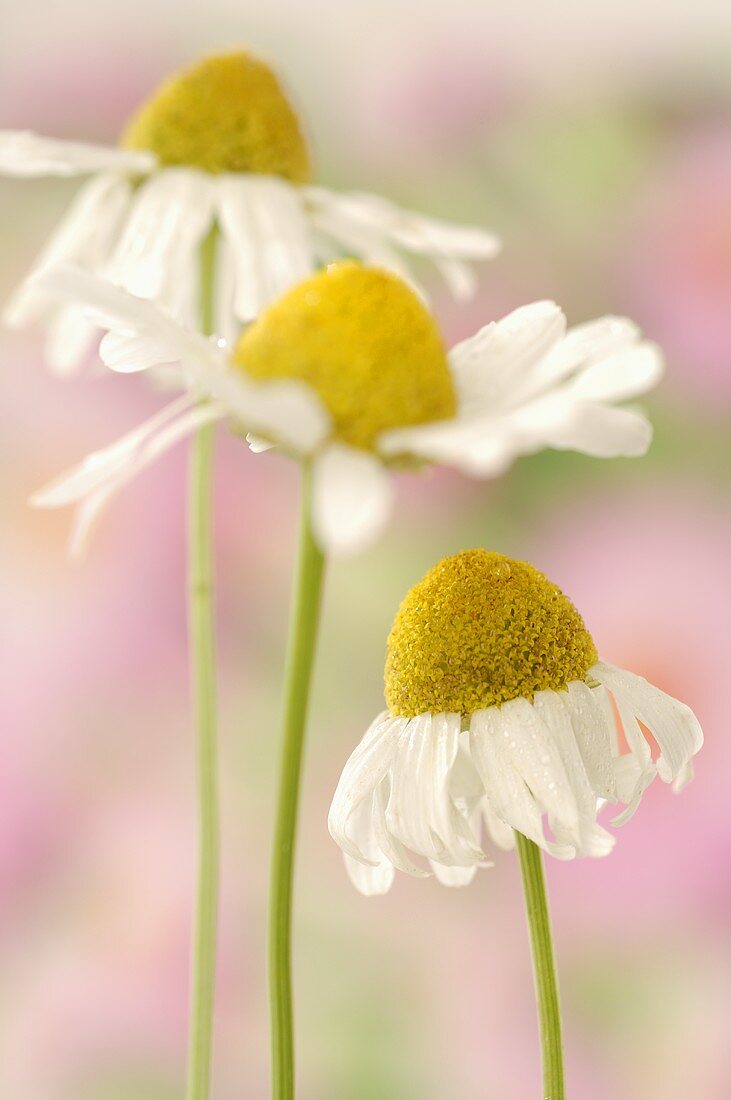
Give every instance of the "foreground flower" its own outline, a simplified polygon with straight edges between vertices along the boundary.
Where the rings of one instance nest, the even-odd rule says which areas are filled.
[[[565,317],[556,304],[542,301],[522,308],[446,352],[434,318],[411,288],[396,275],[349,261],[331,265],[288,292],[245,331],[232,352],[187,330],[152,305],[83,272],[59,269],[40,278],[38,291],[84,305],[93,323],[109,330],[99,349],[104,362],[119,372],[163,366],[188,392],[161,413],[36,496],[35,503],[44,507],[82,502],[76,532],[79,543],[102,503],[158,455],[203,422],[227,417],[238,428],[251,429],[263,446],[279,445],[298,458],[313,458],[313,525],[320,545],[336,552],[356,551],[379,533],[390,512],[392,493],[390,467],[443,461],[474,476],[495,477],[518,456],[547,447],[574,449],[601,457],[644,454],[652,431],[643,415],[613,404],[642,393],[655,383],[663,369],[657,347],[642,340],[630,320],[608,317],[566,331]],[[256,400],[276,401],[257,426],[252,423],[253,380],[267,387]],[[298,412],[306,397],[311,401],[303,419]]]
[[[157,300],[190,327],[197,327],[200,273],[199,250],[214,223],[221,230],[217,257],[216,330],[230,341],[269,302],[323,263],[345,252],[412,277],[398,250],[424,256],[436,263],[458,298],[471,295],[475,283],[468,262],[493,257],[500,247],[493,234],[477,229],[453,226],[401,210],[381,197],[357,193],[337,194],[311,184],[310,158],[299,120],[270,67],[244,52],[214,56],[165,82],[130,120],[117,149],[43,138],[28,132],[0,131],[0,173],[22,177],[91,175],[37,262],[34,274],[58,263],[70,263],[104,275],[136,295]],[[18,327],[40,320],[49,326],[49,363],[62,373],[75,369],[91,346],[95,330],[72,304],[60,307],[32,282],[18,290],[6,309],[6,322]]]
[[[387,710],[378,716],[345,766],[330,811],[328,828],[344,852],[351,879],[364,894],[387,892],[397,868],[416,875],[428,873],[415,864],[408,850],[426,858],[440,879],[451,886],[465,884],[485,860],[481,836],[482,822],[498,847],[511,847],[514,829],[557,858],[606,855],[615,839],[596,819],[604,802],[625,806],[612,824],[621,824],[631,816],[655,775],[679,787],[690,775],[690,760],[702,745],[702,730],[689,708],[633,674],[602,662],[581,617],[565,595],[533,566],[478,548],[441,561],[409,592],[396,617],[389,639],[385,678]],[[644,729],[649,730],[660,751],[654,760]]]

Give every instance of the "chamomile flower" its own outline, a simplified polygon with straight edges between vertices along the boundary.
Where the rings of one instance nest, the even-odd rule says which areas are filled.
[[[36,263],[33,275],[61,262],[101,274],[138,296],[157,300],[189,327],[196,327],[200,297],[200,247],[214,224],[219,228],[215,330],[231,342],[260,309],[322,264],[345,253],[413,277],[401,251],[427,257],[438,266],[457,298],[471,295],[475,285],[469,262],[493,257],[500,247],[494,234],[478,229],[454,226],[402,210],[381,197],[358,193],[335,193],[313,183],[310,155],[299,119],[270,67],[245,52],[216,55],[167,80],[133,116],[115,148],[50,139],[27,132],[0,131],[0,173],[17,177],[90,176]],[[75,370],[94,341],[94,328],[72,303],[59,307],[32,278],[11,299],[4,314],[7,322],[17,328],[40,320],[48,326],[48,363],[61,373]]]
[[[503,472],[517,456],[547,447],[574,449],[601,457],[642,454],[650,444],[651,428],[643,414],[613,404],[640,394],[653,385],[663,369],[657,347],[642,341],[635,326],[625,318],[604,318],[566,331],[565,316],[553,302],[539,302],[519,309],[447,352],[434,318],[410,286],[393,273],[345,260],[316,273],[283,295],[246,329],[233,349],[188,331],[160,309],[87,273],[60,268],[40,278],[38,291],[84,306],[93,323],[109,330],[100,347],[101,358],[115,371],[136,371],[163,365],[188,394],[158,417],[98,454],[34,499],[41,506],[82,502],[80,539],[102,503],[161,452],[204,420],[227,418],[238,428],[252,429],[258,448],[276,445],[313,463],[313,527],[320,546],[333,552],[354,552],[375,537],[387,521],[392,501],[392,468],[436,462],[448,464],[477,477],[493,477]],[[239,391],[244,385],[250,397],[255,382],[288,396],[294,386],[299,403],[309,396],[310,414],[299,424],[285,417],[281,431],[275,416],[257,428]]]
[[[615,839],[596,819],[605,802],[625,807],[611,824],[621,824],[631,816],[655,776],[678,787],[690,777],[691,760],[704,741],[699,723],[689,708],[636,675],[603,662],[582,619],[567,597],[532,565],[478,548],[441,561],[406,595],[388,638],[385,677],[386,710],[377,717],[344,767],[329,813],[329,831],[343,850],[352,882],[367,895],[388,891],[397,868],[413,875],[427,874],[410,853],[426,858],[439,879],[449,885],[465,885],[485,861],[482,830],[501,848],[511,847],[514,829],[559,859],[608,854]],[[648,729],[659,752],[654,756],[646,734]]]

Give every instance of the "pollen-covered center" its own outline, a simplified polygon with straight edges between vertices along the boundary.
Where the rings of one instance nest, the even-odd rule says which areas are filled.
[[[265,310],[242,336],[234,352],[234,361],[258,379],[286,378],[303,380],[314,388],[332,416],[335,437],[357,448],[371,449],[378,434],[388,429],[416,425],[455,416],[456,400],[446,353],[436,322],[415,293],[403,280],[388,272],[347,261],[334,264],[301,283]]]
[[[121,145],[130,149],[152,151],[164,166],[184,165],[199,168],[212,173],[239,172],[279,175],[297,184],[310,180],[310,159],[298,119],[272,70],[264,63],[243,51],[209,57],[189,70],[170,77],[137,111],[122,134]]]
[[[476,548],[442,560],[413,587],[401,605],[388,639],[385,678],[385,699],[393,715],[412,717],[423,713],[459,712],[467,716],[476,711],[520,697],[531,699],[536,691],[547,689],[562,690],[570,681],[581,680],[598,658],[595,645],[576,609],[562,592],[532,565]]]

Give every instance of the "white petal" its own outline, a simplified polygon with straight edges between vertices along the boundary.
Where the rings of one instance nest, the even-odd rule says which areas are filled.
[[[226,353],[212,340],[185,328],[154,303],[134,296],[104,280],[73,268],[56,268],[38,278],[43,290],[60,298],[85,303],[91,320],[111,333],[101,341],[100,353],[106,364],[117,371],[143,370],[170,363],[181,363],[188,384],[223,405],[228,413],[246,427],[267,436],[300,453],[308,453],[319,444],[329,429],[329,416],[314,391],[304,383],[296,381],[255,382],[249,379],[244,370],[232,368]]]
[[[694,779],[694,765],[692,759],[680,770],[673,782],[673,790],[676,794],[683,790],[686,785]]]
[[[636,345],[640,337],[638,326],[626,317],[606,316],[569,328],[564,337],[538,365],[532,376],[530,393],[542,392],[574,374]]]
[[[399,255],[397,248],[429,257],[440,272],[453,296],[459,300],[471,299],[478,283],[467,261],[492,258],[500,250],[500,242],[492,233],[476,228],[453,225],[403,210],[381,197],[360,193],[337,194],[316,186],[303,189],[310,204],[313,224],[318,231],[330,237],[348,253],[352,253],[370,265],[386,268],[403,278],[422,298],[426,298],[424,290],[403,258]],[[326,252],[321,257],[325,262],[332,257]]]
[[[50,325],[47,349],[48,366],[59,374],[65,374],[74,369],[89,351],[95,336],[95,327],[82,316],[78,306],[59,307],[53,296],[42,289],[38,277],[56,265],[70,263],[88,270],[101,270],[106,262],[131,196],[131,185],[126,179],[105,175],[93,179],[82,187],[68,211],[36,261],[30,277],[11,298],[4,311],[4,321],[13,327],[21,327],[39,320],[46,320]]]
[[[578,814],[578,832],[568,834],[575,840],[578,854],[596,856],[607,854],[614,845],[614,839],[597,821],[597,799],[588,777],[574,733],[570,715],[565,704],[565,692],[539,691],[534,696],[533,707],[547,728],[551,740],[561,758],[573,795]],[[564,829],[564,823],[559,815],[550,820],[557,835]]]
[[[105,273],[111,280],[138,297],[153,299],[167,307],[171,313],[190,327],[199,327],[200,247],[213,221],[213,185],[208,173],[186,168],[170,168],[152,175],[136,192],[127,221]]]
[[[515,836],[514,829],[498,817],[493,810],[488,800],[484,798],[482,806],[483,817],[490,839],[501,849],[507,851],[514,849],[515,845]]]
[[[561,756],[548,728],[533,705],[526,699],[518,698],[504,704],[500,708],[502,724],[503,750],[506,756],[531,792],[538,806],[547,813],[556,832],[560,831],[571,837],[571,842],[578,848],[581,843],[579,820],[580,816],[575,795],[566,773]],[[566,715],[565,723],[570,727],[570,721]]]
[[[501,820],[532,840],[556,858],[571,859],[576,854],[573,846],[553,842],[547,839],[543,826],[541,810],[530,791],[505,754],[505,727],[500,707],[493,707],[473,713],[470,724],[470,752],[485,787],[486,799],[493,813]]]
[[[321,546],[334,553],[352,553],[362,548],[375,538],[385,524],[391,511],[393,490],[390,476],[380,461],[372,454],[339,444],[331,444],[314,461],[314,478],[312,516],[315,534]]]
[[[91,321],[96,325],[114,334],[114,339],[103,340],[100,350],[110,368],[126,371],[186,360],[186,365],[200,357],[215,361],[222,370],[226,365],[226,357],[207,339],[182,327],[154,303],[135,296],[111,284],[108,280],[75,267],[58,266],[39,275],[35,282],[43,292],[60,300],[82,305]],[[129,346],[139,358],[135,365],[133,352],[128,353]]]
[[[488,416],[470,419],[458,417],[452,420],[429,423],[408,428],[395,429],[382,433],[377,440],[378,450],[386,456],[409,455],[453,466],[470,475],[482,477],[495,477],[505,472],[518,451],[509,421],[497,421]]]
[[[434,257],[480,260],[493,258],[500,250],[500,241],[494,234],[481,228],[456,225],[402,209],[382,197],[361,192],[335,193],[320,187],[306,187],[305,192],[314,212],[340,218],[344,222],[356,226],[361,225],[388,237],[398,246],[410,251]]]
[[[368,862],[370,857],[360,849],[351,832],[351,818],[365,800],[370,803],[372,794],[386,776],[395,756],[400,734],[406,724],[406,719],[393,718],[388,712],[382,712],[374,721],[346,763],[334,794],[328,817],[328,828],[332,837],[346,853],[356,860]]]
[[[147,434],[142,443],[132,448],[124,446],[124,439],[107,452],[98,452],[74,471],[34,497],[32,501],[36,506],[50,507],[76,500],[81,501],[73,523],[69,549],[72,556],[79,556],[85,551],[90,535],[104,508],[119,491],[166,451],[201,427],[220,418],[223,412],[215,406],[205,405],[189,409],[156,432]],[[120,449],[118,455],[109,455],[116,447]]]
[[[452,797],[452,773],[457,757],[460,739],[461,718],[459,714],[425,714],[411,720],[402,734],[392,771],[391,792],[387,809],[388,830],[412,850],[448,866],[471,866],[485,859],[466,815],[458,810]]]
[[[430,865],[438,881],[443,885],[454,888],[463,887],[470,884],[474,878],[478,867],[476,863],[468,867],[456,866],[446,866],[436,861],[429,860]]]
[[[514,406],[530,388],[531,376],[542,359],[561,341],[566,329],[565,315],[554,302],[540,301],[517,309],[499,321],[489,324],[472,337],[454,346],[449,355],[461,413],[465,415],[487,412],[493,417],[502,409]]]
[[[614,775],[612,737],[606,709],[596,690],[581,681],[571,681],[568,686],[564,702],[569,714],[580,755],[589,781],[596,796],[611,801],[616,801],[616,785]]]
[[[157,160],[153,153],[126,150],[112,146],[108,147],[48,138],[26,131],[0,131],[0,174],[29,178],[49,175],[70,176],[92,172],[105,172],[111,170],[132,175],[149,172],[155,168]]]
[[[570,392],[575,396],[592,402],[617,401],[628,400],[646,392],[654,386],[662,376],[664,364],[662,354],[657,346],[648,342],[644,342],[617,352],[590,365],[580,372],[572,382]]]
[[[659,775],[664,782],[670,782],[682,775],[694,754],[698,752],[703,743],[703,733],[697,719],[689,707],[649,684],[644,678],[614,667],[604,662],[600,662],[592,668],[592,674],[613,694],[621,711],[624,706],[650,730],[661,750],[656,766]]]
[[[379,850],[386,856],[395,868],[411,876],[420,878],[429,877],[430,872],[415,864],[402,842],[389,831],[387,820],[387,807],[390,796],[390,780],[386,779],[378,786],[374,799],[374,823]]]
[[[543,446],[561,450],[574,450],[596,457],[635,457],[645,454],[652,440],[652,426],[642,414],[626,409],[582,401],[574,401],[569,394],[556,393],[539,399],[515,413],[512,420],[516,435],[526,452],[538,450]]]
[[[445,282],[450,293],[456,301],[469,301],[474,298],[478,287],[478,279],[472,266],[465,261],[451,258],[444,258],[434,257],[433,261]]]
[[[114,479],[134,461],[141,447],[153,436],[189,409],[195,400],[192,396],[187,394],[165,407],[158,413],[104,449],[89,454],[82,463],[55,480],[31,498],[31,503],[37,507],[56,507],[75,502],[110,480]]]
[[[216,197],[219,222],[223,237],[230,245],[235,267],[234,311],[241,322],[250,322],[268,304],[312,272],[315,265],[315,248],[310,227],[304,211],[301,191],[282,179],[274,177],[227,174],[218,178]]]
[[[376,834],[373,802],[376,796],[375,790],[370,798],[364,799],[351,816],[349,828],[352,841],[368,860],[367,864],[344,853],[343,856],[347,872],[357,890],[367,896],[376,896],[386,894],[393,883],[394,875],[394,867],[388,859],[379,849]]]
[[[337,208],[330,209],[326,207],[313,211],[312,222],[316,230],[330,238],[347,254],[356,256],[367,265],[383,268],[396,274],[411,286],[423,299],[427,298],[424,289],[416,279],[410,267],[380,231],[358,219],[353,219]],[[331,246],[326,252],[328,258],[332,258]]]
[[[71,305],[58,307],[49,314],[46,323],[45,360],[51,372],[59,377],[67,377],[77,372],[91,351],[99,335],[97,327],[90,322],[82,307]]]
[[[330,431],[331,424],[329,415],[314,390],[304,382],[283,380],[256,382],[249,380],[245,373],[227,366],[226,371],[218,372],[200,370],[196,378],[199,385],[226,407],[227,411],[243,425],[252,429],[255,435],[269,436],[276,443],[298,455],[308,455],[315,450]]]

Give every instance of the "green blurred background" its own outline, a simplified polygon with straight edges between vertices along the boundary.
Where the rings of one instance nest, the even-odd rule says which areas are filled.
[[[435,294],[435,304],[450,342],[527,300],[553,296],[575,323],[608,312],[630,314],[667,351],[667,378],[648,404],[657,436],[647,459],[607,462],[551,453],[520,461],[501,482],[486,486],[444,473],[400,479],[398,518],[375,549],[330,570],[306,772],[297,889],[296,971],[301,1100],[520,1100],[537,1095],[538,1056],[528,952],[515,859],[504,853],[463,892],[400,877],[388,898],[367,900],[353,892],[326,827],[326,812],[341,766],[381,703],[383,643],[405,590],[439,557],[478,543],[532,559],[580,606],[604,658],[635,670],[692,704],[707,731],[695,781],[679,798],[656,783],[607,860],[549,865],[566,1023],[569,1093],[576,1100],[724,1100],[731,1095],[731,829],[728,788],[729,427],[731,407],[731,9],[719,2],[478,3],[467,0],[376,0],[94,4],[2,1],[0,125],[72,138],[113,142],[127,115],[165,73],[210,49],[244,45],[271,57],[303,110],[324,184],[377,191],[426,212],[490,226],[504,236],[504,255],[482,270],[479,299],[459,308]],[[154,409],[157,398],[135,379],[102,376],[65,384],[45,374],[38,334],[0,334],[2,529],[0,584],[3,685],[0,814],[0,1095],[19,1100],[171,1100],[182,1096],[195,815],[184,612],[184,453],[172,454],[126,492],[104,522],[84,565],[70,566],[63,555],[69,516],[28,510],[29,492]],[[217,1100],[266,1097],[268,1061],[263,957],[268,847],[272,820],[277,723],[296,506],[296,470],[279,457],[254,457],[228,437],[219,446],[217,500],[224,859],[214,1094]],[[73,193],[74,182],[0,180],[0,294],[8,296]]]

